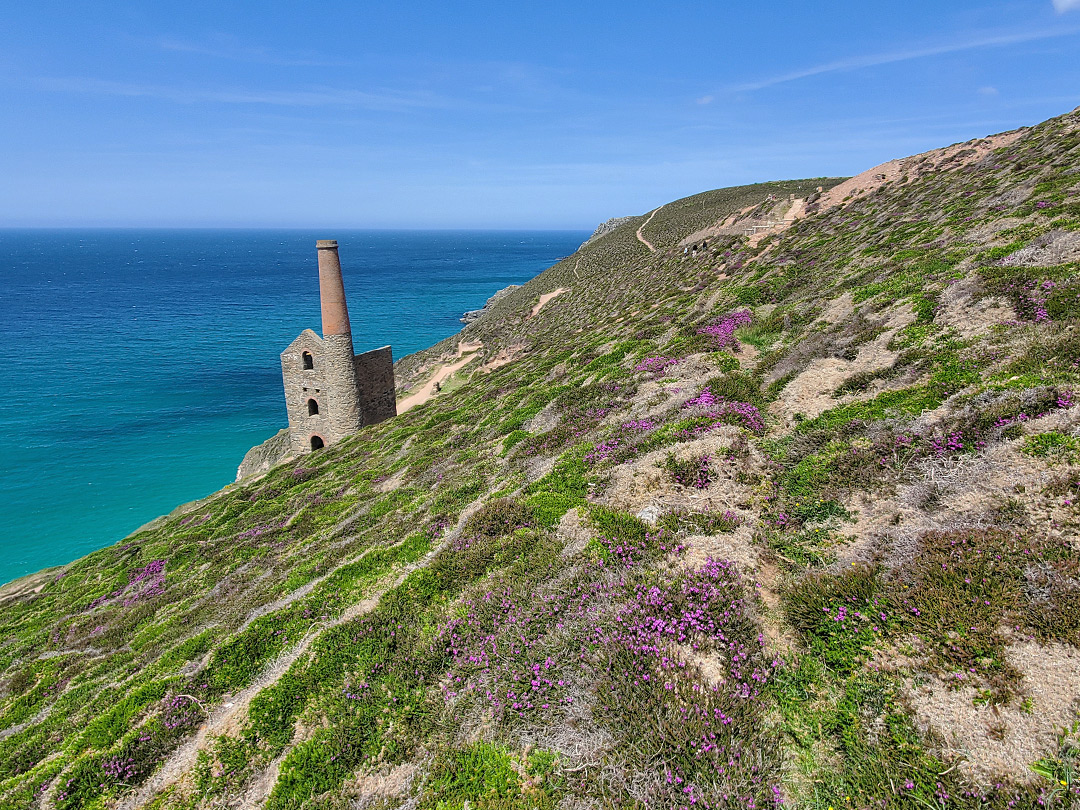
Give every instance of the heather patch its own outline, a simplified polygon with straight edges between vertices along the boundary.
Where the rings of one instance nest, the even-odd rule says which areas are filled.
[[[801,633],[810,651],[819,657],[829,667],[842,674],[851,673],[866,660],[873,647],[896,621],[890,604],[881,592],[877,571],[872,569],[858,568],[835,577],[827,575],[809,575],[785,595],[785,612],[793,627]]]
[[[695,416],[702,424],[694,429],[698,434],[703,433],[725,424],[730,424],[745,428],[754,434],[762,434],[765,429],[764,419],[756,406],[747,402],[731,401],[713,393],[708,385],[695,396],[685,402],[683,407],[696,409]]]
[[[658,428],[658,421],[654,419],[639,419],[625,422],[607,438],[597,444],[585,455],[584,460],[587,466],[594,467],[602,466],[606,463],[622,463],[641,454],[647,448],[651,449],[655,442],[655,437],[650,435]]]
[[[657,356],[647,357],[634,366],[634,370],[640,372],[644,372],[648,377],[657,378],[664,376],[671,367],[676,365],[680,362],[678,358],[673,358],[662,356]]]
[[[600,642],[594,663],[601,677],[597,692],[597,718],[623,734],[634,759],[654,763],[663,768],[663,780],[654,786],[654,800],[663,806],[752,807],[780,803],[784,795],[777,778],[776,740],[765,729],[761,691],[781,663],[764,653],[763,642],[747,612],[746,595],[732,564],[709,560],[701,569],[689,572],[671,586],[637,586],[632,601],[620,611],[616,632],[593,637]],[[703,686],[693,665],[677,651],[681,646],[718,659],[720,680]]]
[[[853,489],[871,490],[890,487],[921,475],[923,462],[957,457],[983,451],[989,444],[1017,436],[1021,424],[1073,404],[1070,393],[1047,388],[1025,392],[1021,395],[980,396],[931,428],[916,428],[913,420],[900,418],[916,393],[888,399],[903,407],[884,409],[878,404],[864,403],[835,409],[810,422],[804,422],[797,427],[795,436],[777,447],[777,457],[785,469],[781,481],[786,495],[808,502],[819,496],[835,500]]]
[[[451,668],[439,680],[444,701],[453,712],[481,713],[499,728],[512,728],[522,723],[556,725],[579,716],[584,700],[598,723],[617,722],[613,729],[631,748],[634,765],[658,776],[653,800],[710,802],[710,806],[744,806],[774,797],[774,764],[755,753],[746,736],[764,734],[760,708],[761,690],[779,663],[766,655],[747,605],[747,593],[733,564],[709,560],[701,568],[659,578],[644,566],[679,552],[678,546],[631,516],[605,509],[592,509],[590,521],[598,530],[596,561],[540,587],[503,580],[466,598],[450,620],[440,626],[434,643],[447,654]],[[689,654],[714,658],[724,673],[720,680],[705,686]],[[613,718],[630,717],[649,724],[657,712],[666,720],[648,735]]]
[[[632,398],[636,390],[633,384],[613,382],[606,382],[579,387],[564,394],[556,401],[560,415],[559,425],[539,435],[526,437],[514,451],[514,456],[518,458],[549,454],[583,438],[597,427],[609,414],[621,410]]]
[[[808,650],[842,675],[859,670],[876,647],[903,638],[914,640],[915,649],[929,667],[954,686],[973,684],[986,691],[989,700],[1008,703],[1018,691],[1019,675],[1006,659],[1007,632],[1034,633],[1044,639],[1076,640],[1079,626],[1077,573],[1080,560],[1068,546],[994,531],[960,531],[926,533],[910,558],[889,570],[856,566],[835,576],[826,573],[808,574],[784,595],[785,613],[792,626],[801,633]]]
[[[739,310],[724,315],[714,322],[698,330],[699,334],[707,335],[713,340],[716,348],[721,349],[731,347],[735,342],[735,334],[736,330],[753,322],[752,313],[748,310]]]
[[[1077,638],[1077,616],[1074,584],[1078,561],[1070,547],[999,532],[930,533],[922,538],[916,557],[894,574],[891,592],[904,628],[924,641],[921,649],[943,676],[957,683],[985,683],[994,701],[1008,701],[1015,693],[1019,675],[1006,659],[1003,628],[1034,629],[1046,638]],[[1049,618],[1060,611],[1059,620]]]

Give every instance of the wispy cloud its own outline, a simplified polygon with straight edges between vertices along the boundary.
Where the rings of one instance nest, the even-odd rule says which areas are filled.
[[[1006,34],[988,34],[951,42],[853,57],[824,63],[755,81],[729,86],[728,92],[749,92],[824,74],[849,72],[869,67],[890,64],[979,49],[1005,46],[1074,35],[1080,32],[1080,28],[1053,29]],[[1068,8],[1080,7],[1080,0],[1054,0],[1058,6]]]
[[[1063,13],[1071,10],[1080,9],[1080,0],[1053,0],[1053,5],[1056,11]]]
[[[234,61],[289,67],[347,67],[353,64],[342,60],[332,60],[308,54],[286,53],[277,53],[268,49],[247,46],[237,42],[223,40],[211,45],[175,39],[162,39],[155,44],[163,50],[179,53],[184,53]]]
[[[186,104],[205,103],[299,107],[352,107],[388,111],[421,108],[436,108],[453,106],[449,99],[427,94],[408,94],[392,92],[370,92],[346,88],[330,88],[322,87],[300,90],[253,90],[238,88],[193,88],[133,83],[85,77],[36,78],[33,83],[36,88],[44,91],[129,97],[145,97]]]

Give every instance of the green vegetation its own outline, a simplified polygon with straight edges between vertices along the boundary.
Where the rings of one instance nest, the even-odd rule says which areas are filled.
[[[635,236],[646,217],[635,217],[510,293],[460,335],[398,363],[399,382],[408,385],[467,340],[484,342],[478,355],[512,362],[464,371],[434,400],[323,451],[230,487],[82,560],[0,591],[0,808],[106,809],[135,794],[154,810],[198,810],[246,803],[278,810],[355,806],[450,808],[658,807],[971,808],[1068,807],[1078,801],[1076,719],[1032,686],[1080,646],[1080,454],[1075,405],[1080,386],[1080,296],[1076,263],[1039,267],[1031,252],[1080,228],[1080,124],[1075,114],[1043,123],[996,152],[908,160],[902,178],[829,209],[812,200],[807,217],[753,245],[736,226],[686,255],[678,242],[740,210],[757,219],[835,179],[772,183],[706,192],[659,208],[645,230],[652,253]],[[960,758],[920,690],[954,697],[956,725],[1013,746],[1017,715],[1060,740],[1004,773],[992,772],[977,745]],[[566,289],[532,317],[539,294]]]

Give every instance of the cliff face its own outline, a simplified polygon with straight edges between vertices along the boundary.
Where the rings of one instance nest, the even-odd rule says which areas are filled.
[[[252,475],[264,473],[283,461],[290,455],[291,447],[290,433],[288,427],[278,431],[274,436],[262,443],[252,448],[247,452],[238,468],[237,481]]]
[[[510,285],[499,290],[486,301],[484,307],[478,310],[473,310],[465,312],[460,320],[466,324],[471,323],[490,311],[498,301],[520,286],[521,285]]]
[[[633,219],[633,217],[627,216],[622,217],[613,217],[603,222],[594,229],[594,231],[586,242],[582,243],[581,247],[583,248],[594,240],[611,232],[617,228]]]
[[[225,491],[116,545],[1,592],[0,805],[8,807],[476,807],[632,806],[1067,807],[1075,798],[1074,697],[1080,693],[1080,407],[1080,294],[1073,236],[1080,232],[1080,115],[1074,113],[998,139],[959,145],[870,172],[856,184],[818,179],[710,191],[625,222],[503,298],[457,336],[397,364],[398,380],[411,387],[452,362],[462,383],[394,419]],[[708,230],[708,248],[684,255],[681,240]]]

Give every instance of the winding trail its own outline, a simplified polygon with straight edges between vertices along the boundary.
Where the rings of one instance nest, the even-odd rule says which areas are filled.
[[[480,341],[473,343],[463,342],[459,344],[458,355],[461,359],[450,365],[441,367],[424,385],[421,389],[405,397],[397,403],[397,414],[399,415],[411,409],[428,401],[437,394],[436,386],[473,360],[474,353],[484,346]]]
[[[558,296],[568,291],[566,288],[560,287],[551,292],[541,295],[537,304],[532,309],[527,319],[535,317],[548,302]]]
[[[648,218],[636,231],[636,237],[641,243],[647,247],[650,252],[655,252],[655,246],[644,237],[642,231],[648,225],[659,210],[665,206],[662,205],[651,212]]]

